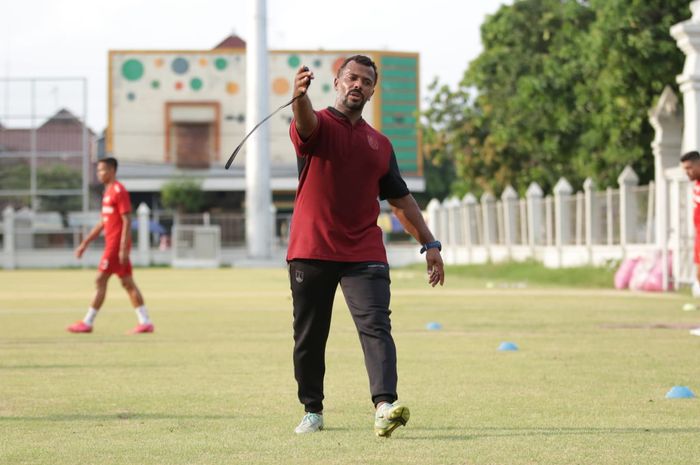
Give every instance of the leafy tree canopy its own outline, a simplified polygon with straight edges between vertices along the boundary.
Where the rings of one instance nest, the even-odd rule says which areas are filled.
[[[601,188],[616,184],[616,179],[626,164],[632,165],[643,183],[653,178],[653,162],[650,145],[654,135],[646,115],[666,85],[675,85],[675,76],[681,72],[685,58],[669,33],[669,27],[690,17],[689,2],[685,0],[516,0],[512,5],[504,6],[486,19],[481,29],[484,50],[469,66],[456,89],[434,82],[429,107],[423,114],[423,149],[428,172],[442,171],[453,176],[438,177],[437,182],[427,177],[429,192],[449,191],[460,196],[469,190],[478,194],[484,190],[498,193],[509,183],[522,193],[533,180],[549,190],[562,175],[575,186],[580,186],[586,177],[592,177]]]

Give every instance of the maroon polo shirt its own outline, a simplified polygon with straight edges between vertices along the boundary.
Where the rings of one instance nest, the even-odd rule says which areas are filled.
[[[387,261],[381,230],[376,223],[380,210],[378,198],[399,198],[409,194],[408,188],[401,177],[391,143],[388,138],[377,131],[361,119],[353,125],[340,111],[330,107],[316,113],[318,125],[306,141],[302,140],[297,131],[295,121],[290,124],[290,136],[298,157],[299,167],[299,180],[291,226],[287,260],[300,259],[313,259],[344,262]]]

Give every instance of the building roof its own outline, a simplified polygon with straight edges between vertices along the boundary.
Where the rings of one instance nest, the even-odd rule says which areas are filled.
[[[214,49],[227,48],[246,48],[246,42],[238,36],[234,34],[231,34],[214,47]]]
[[[66,109],[61,109],[54,115],[36,128],[36,149],[40,152],[81,152],[83,147],[82,133],[84,125],[81,120]],[[30,152],[32,145],[32,128],[7,128],[0,126],[0,151],[19,152]],[[88,126],[88,150],[92,152],[91,147],[95,139],[95,134]]]

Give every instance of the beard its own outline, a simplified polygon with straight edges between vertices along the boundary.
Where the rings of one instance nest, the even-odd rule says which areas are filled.
[[[351,110],[362,110],[366,102],[366,100],[362,94],[356,93],[360,98],[360,100],[349,100],[350,92],[345,97],[342,102],[345,107]]]

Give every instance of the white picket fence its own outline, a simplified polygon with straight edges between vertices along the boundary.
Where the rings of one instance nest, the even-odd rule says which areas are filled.
[[[619,188],[597,191],[593,180],[587,179],[583,186],[583,191],[575,193],[567,180],[561,177],[550,195],[546,195],[538,184],[532,182],[522,198],[511,186],[507,186],[499,199],[487,192],[478,199],[470,192],[461,199],[453,197],[440,201],[434,199],[428,204],[426,215],[433,234],[443,241],[447,263],[480,263],[496,261],[535,259],[553,267],[574,266],[587,264],[600,265],[611,260],[620,260],[633,253],[642,253],[655,249],[655,187],[653,182],[645,186],[638,186],[639,179],[632,169],[628,167],[618,177]]]

